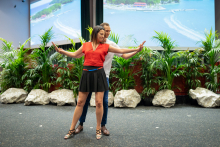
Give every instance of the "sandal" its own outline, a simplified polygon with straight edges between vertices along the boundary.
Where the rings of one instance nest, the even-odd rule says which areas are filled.
[[[96,131],[96,138],[97,140],[101,139],[102,135],[101,133],[101,129],[97,130]]]
[[[64,139],[68,139],[75,134],[75,129],[71,130],[69,130],[68,134],[64,136]]]

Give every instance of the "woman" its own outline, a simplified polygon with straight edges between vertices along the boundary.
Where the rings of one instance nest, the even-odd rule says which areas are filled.
[[[121,53],[127,53],[136,51],[142,49],[145,42],[145,41],[136,49],[118,49],[113,47],[108,44],[102,44],[104,37],[105,32],[103,27],[99,26],[95,26],[93,30],[91,37],[91,42],[87,42],[82,45],[77,51],[73,52],[69,52],[62,50],[64,49],[58,48],[53,42],[51,43],[55,46],[55,50],[60,53],[66,55],[70,57],[77,58],[80,54],[84,53],[85,54],[84,63],[84,67],[80,82],[79,91],[79,96],[76,107],[74,113],[71,126],[69,131],[67,135],[64,136],[64,139],[67,139],[74,135],[75,129],[76,124],[80,117],[82,113],[84,104],[85,104],[87,96],[88,96],[89,92],[95,92],[96,106],[96,117],[97,121],[96,132],[96,139],[100,139],[102,137],[101,132],[101,122],[103,114],[103,99],[104,91],[108,90],[108,85],[106,80],[106,76],[103,67],[103,63],[108,52]]]

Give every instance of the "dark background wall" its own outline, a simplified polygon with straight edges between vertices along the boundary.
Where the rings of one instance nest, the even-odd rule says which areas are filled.
[[[220,0],[215,0],[215,30],[218,30],[219,34],[220,32]]]

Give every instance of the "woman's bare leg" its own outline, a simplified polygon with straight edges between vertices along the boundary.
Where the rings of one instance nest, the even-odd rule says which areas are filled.
[[[96,107],[96,115],[97,123],[96,130],[100,130],[101,128],[101,123],[103,115],[103,100],[104,92],[97,92],[95,93]],[[101,138],[96,138],[99,139]]]
[[[86,101],[87,95],[88,97],[89,92],[79,92],[79,96],[78,98],[77,105],[74,112],[72,121],[70,129],[71,130],[75,129],[75,127],[77,123],[77,122],[82,114],[83,110],[83,107]]]

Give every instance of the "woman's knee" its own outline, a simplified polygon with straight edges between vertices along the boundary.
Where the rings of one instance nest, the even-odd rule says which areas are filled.
[[[103,102],[101,101],[96,101],[96,107],[101,108],[103,106]]]
[[[78,108],[79,107],[83,107],[84,105],[84,101],[78,100],[77,103]]]
[[[78,96],[77,106],[79,107],[83,107],[85,105],[86,99],[89,93],[87,92],[79,92],[79,98]]]

